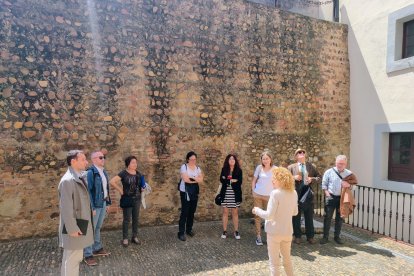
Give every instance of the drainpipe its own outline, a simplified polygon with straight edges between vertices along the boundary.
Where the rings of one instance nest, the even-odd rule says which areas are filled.
[[[339,0],[333,0],[333,21],[335,22],[339,22]]]

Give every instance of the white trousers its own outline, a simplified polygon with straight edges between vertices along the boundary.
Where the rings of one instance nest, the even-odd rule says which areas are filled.
[[[276,276],[280,275],[280,253],[283,259],[283,264],[285,271],[288,276],[293,276],[293,268],[291,260],[291,248],[292,236],[282,236],[267,234],[267,243],[269,260],[270,270],[272,276]]]
[[[64,249],[61,267],[61,276],[78,276],[79,274],[79,265],[83,258],[83,249],[77,250],[70,250]]]

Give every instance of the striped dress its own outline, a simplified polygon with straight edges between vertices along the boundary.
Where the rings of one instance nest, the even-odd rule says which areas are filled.
[[[235,195],[233,190],[231,187],[231,185],[227,185],[226,194],[225,192],[225,197],[221,205],[223,207],[229,208],[233,208],[240,207],[240,203],[236,203],[235,199]]]

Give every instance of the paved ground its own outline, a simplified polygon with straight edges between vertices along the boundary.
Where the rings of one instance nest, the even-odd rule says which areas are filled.
[[[242,220],[240,228],[242,240],[236,240],[232,237],[225,240],[220,238],[221,230],[221,222],[195,223],[196,236],[183,243],[176,238],[177,226],[141,227],[139,235],[142,241],[142,245],[131,245],[126,249],[120,246],[121,230],[104,232],[102,236],[106,249],[112,252],[111,256],[98,258],[99,265],[95,267],[88,267],[84,264],[81,265],[81,275],[269,275],[266,246],[256,246],[254,242],[254,227],[250,224],[250,220]],[[305,243],[292,246],[293,263],[295,275],[414,275],[414,246],[407,245],[360,230],[344,227],[344,239],[346,244],[341,246],[331,242],[326,245],[310,245]],[[0,243],[0,275],[58,275],[60,270],[61,251],[57,246],[57,237],[31,239]]]

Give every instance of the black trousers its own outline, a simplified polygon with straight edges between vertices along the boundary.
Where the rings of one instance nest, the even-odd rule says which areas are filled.
[[[305,224],[305,230],[307,239],[310,239],[314,237],[314,226],[313,222],[314,208],[313,204],[304,209],[300,208],[299,207],[298,213],[297,215],[292,217],[292,221],[294,233],[295,238],[301,238],[302,233],[301,228],[301,216],[302,212],[304,214]]]
[[[137,237],[138,227],[138,221],[141,202],[141,195],[139,195],[133,207],[125,208],[123,208],[123,222],[122,226],[123,239],[128,239],[128,232],[129,224],[132,217],[132,237]]]
[[[334,237],[339,237],[341,230],[343,220],[342,219],[340,215],[340,196],[330,196],[332,197],[327,197],[325,200],[325,206],[324,211],[325,209],[324,222],[324,227],[323,234],[324,238],[328,238],[329,236],[329,230],[331,225],[331,221],[333,216],[334,211],[336,211]]]
[[[198,197],[194,200],[187,201],[186,197],[186,193],[180,191],[181,207],[181,212],[179,222],[179,230],[178,234],[184,234],[184,232],[190,233],[192,230],[194,219],[194,215],[196,211],[198,201]]]

